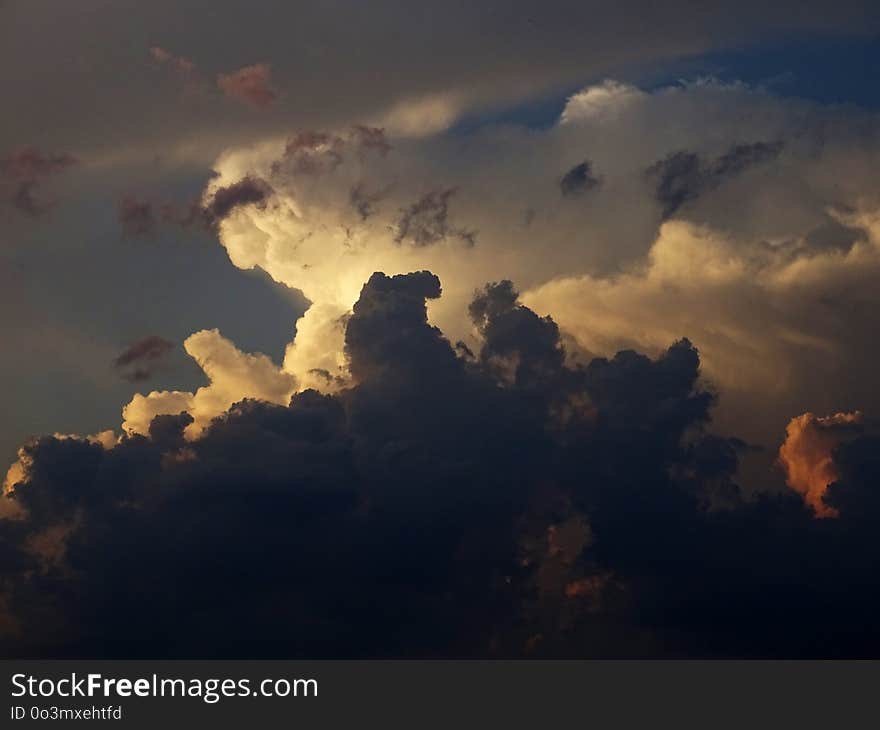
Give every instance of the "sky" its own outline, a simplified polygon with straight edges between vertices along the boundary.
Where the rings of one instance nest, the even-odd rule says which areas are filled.
[[[0,646],[9,656],[521,657],[878,656],[880,589],[871,566],[879,555],[877,314],[880,267],[880,13],[868,2],[615,2],[402,3],[231,1],[0,1],[0,88],[11,112],[0,116],[0,379],[5,385],[0,432]]]

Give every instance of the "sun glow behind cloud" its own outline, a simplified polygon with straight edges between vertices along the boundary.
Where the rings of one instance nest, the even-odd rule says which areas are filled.
[[[680,335],[689,335],[701,350],[705,375],[724,392],[736,393],[763,412],[757,422],[737,423],[722,399],[720,418],[735,429],[785,423],[819,372],[832,371],[845,361],[862,370],[871,357],[859,349],[861,333],[871,325],[858,317],[838,326],[848,298],[872,299],[880,258],[874,214],[880,200],[871,161],[880,157],[880,146],[858,135],[858,122],[834,109],[776,98],[762,90],[704,82],[647,92],[611,81],[575,93],[552,129],[488,128],[463,137],[440,135],[417,139],[365,127],[296,134],[226,151],[215,163],[217,175],[204,194],[207,208],[214,194],[250,178],[271,192],[259,206],[240,205],[218,222],[219,239],[239,268],[263,267],[275,280],[301,290],[313,304],[301,320],[281,368],[267,363],[251,385],[249,369],[201,394],[157,393],[136,397],[127,408],[126,429],[144,432],[151,415],[198,407],[192,434],[240,396],[265,392],[264,379],[285,384],[271,389],[271,400],[282,403],[293,391],[311,387],[331,393],[349,380],[343,344],[344,322],[364,283],[375,270],[391,274],[428,269],[441,277],[445,295],[429,304],[430,318],[451,340],[474,344],[474,330],[464,313],[475,289],[503,274],[517,282],[525,303],[561,324],[571,358],[608,355],[628,346],[655,354]],[[593,183],[577,195],[567,195],[561,181],[585,157]],[[856,379],[831,397],[864,398]],[[858,163],[852,158],[852,145],[862,146]],[[839,131],[829,142],[825,130],[831,126]]]

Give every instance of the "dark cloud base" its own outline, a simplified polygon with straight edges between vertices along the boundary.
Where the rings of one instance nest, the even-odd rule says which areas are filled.
[[[796,494],[743,499],[733,477],[744,443],[706,432],[715,395],[699,378],[699,354],[686,339],[675,343],[656,361],[629,350],[581,367],[567,366],[556,324],[520,305],[510,281],[489,285],[476,295],[469,311],[483,342],[478,352],[452,345],[426,319],[426,299],[440,297],[440,282],[430,271],[391,277],[376,272],[364,287],[347,325],[346,348],[356,385],[332,397],[309,390],[294,396],[289,408],[248,400],[231,407],[197,442],[182,439],[189,415],[159,416],[146,437],[130,436],[110,451],[85,440],[42,437],[23,448],[28,469],[9,498],[27,510],[27,520],[0,520],[0,649],[6,657],[670,657],[674,656],[857,657],[880,655],[880,635],[875,620],[880,603],[877,475],[880,470],[878,440],[863,434],[839,447],[836,457],[842,478],[827,493],[840,518],[818,521]]]

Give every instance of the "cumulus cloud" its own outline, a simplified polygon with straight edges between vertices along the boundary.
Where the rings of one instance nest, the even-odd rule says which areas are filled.
[[[208,411],[226,400],[240,379],[265,383],[255,398],[224,405],[210,422],[192,402],[199,394],[163,394],[203,420],[197,439],[188,434],[197,423],[189,413],[148,416],[118,440],[47,436],[26,443],[5,481],[0,537],[4,558],[2,645],[6,656],[357,656],[858,656],[875,654],[880,641],[873,618],[880,603],[874,567],[880,551],[873,522],[879,514],[877,446],[866,433],[838,447],[838,480],[828,489],[838,520],[820,520],[791,492],[745,500],[734,478],[742,443],[706,432],[715,397],[701,377],[699,352],[688,341],[675,342],[654,359],[630,350],[572,365],[555,322],[524,307],[510,281],[486,284],[474,296],[466,314],[475,327],[475,350],[456,349],[428,319],[427,303],[441,296],[441,281],[428,270],[401,275],[373,274],[363,287],[342,330],[352,381],[333,395],[295,389],[266,363],[242,355],[215,332],[201,332],[186,344],[212,380]]]
[[[273,651],[286,655],[363,656],[461,652],[480,656],[491,651],[491,634],[501,627],[501,654],[519,653],[523,640],[513,627],[535,575],[517,564],[520,517],[548,478],[561,479],[585,450],[573,440],[604,432],[596,453],[611,454],[612,444],[647,457],[636,461],[663,474],[667,462],[690,459],[677,443],[688,427],[699,429],[712,399],[697,384],[698,358],[688,343],[678,343],[656,362],[630,352],[582,371],[566,369],[556,326],[521,307],[509,282],[487,286],[470,311],[485,343],[476,359],[462,358],[427,317],[426,300],[440,296],[440,279],[424,271],[395,277],[375,272],[364,286],[343,331],[354,384],[331,397],[305,390],[286,403],[294,384],[273,371],[269,363],[240,354],[215,332],[198,333],[184,343],[212,381],[196,394],[164,393],[138,400],[119,443],[47,436],[27,443],[6,480],[5,497],[17,512],[0,521],[0,533],[14,565],[5,574],[10,607],[22,631],[1,637],[7,653],[76,653],[90,640],[93,654],[204,651],[209,634],[221,653],[249,652],[271,635]],[[599,608],[607,575],[580,560],[587,523],[578,511],[550,530],[549,558],[564,560],[557,598]],[[598,405],[590,418],[559,421],[554,404],[577,395]],[[265,383],[255,400],[226,403],[241,381]],[[150,611],[149,642],[126,629],[139,611]],[[646,430],[615,411],[630,402],[649,415]],[[519,376],[506,379],[492,363],[515,354]],[[160,398],[184,414],[152,416],[147,402]],[[45,632],[29,632],[33,602],[38,600]],[[154,599],[144,604],[134,588],[149,576]],[[146,538],[156,524],[163,524],[162,549]],[[642,383],[639,393],[629,392],[632,379]],[[89,639],[101,624],[104,640]],[[547,614],[529,621],[532,632]],[[551,585],[544,566],[540,584]],[[307,546],[311,559],[296,557]]]
[[[240,269],[259,267],[312,300],[280,367],[264,355],[245,353],[216,330],[197,331],[184,345],[210,381],[204,388],[138,393],[125,408],[122,438],[41,437],[26,444],[5,480],[0,514],[1,606],[6,655],[248,654],[260,646],[287,656],[598,655],[852,656],[877,653],[877,438],[828,419],[795,420],[781,454],[792,489],[758,497],[735,474],[754,437],[773,447],[792,413],[877,409],[875,323],[880,238],[876,114],[778,98],[761,90],[703,82],[647,91],[609,80],[572,95],[555,125],[539,130],[506,125],[440,135],[467,114],[544,91],[611,65],[675,57],[761,29],[859,24],[862,5],[807,6],[739,4],[733,17],[710,4],[663,7],[632,31],[632,8],[547,12],[546,23],[522,33],[525,14],[505,12],[490,39],[482,31],[485,8],[440,13],[427,36],[399,31],[399,12],[373,8],[325,27],[327,8],[297,4],[297,22],[261,27],[235,54],[274,60],[216,77],[222,94],[253,108],[273,107],[285,114],[241,115],[209,98],[172,110],[132,72],[130,95],[95,94],[95,105],[81,105],[82,85],[51,53],[94,52],[62,18],[63,37],[18,85],[52,77],[54,93],[0,123],[17,134],[39,126],[49,109],[70,108],[82,114],[53,135],[60,150],[81,138],[107,151],[100,164],[154,156],[157,138],[171,146],[170,158],[200,159],[227,144],[201,200],[181,205],[131,198],[119,217],[133,234],[150,233],[158,223],[208,226]],[[2,161],[3,195],[28,214],[46,209],[40,187],[63,168],[49,154]],[[190,61],[156,46],[152,60],[180,77],[194,73]],[[33,36],[15,31],[3,52],[19,58]],[[321,52],[324,28],[342,52],[331,59]],[[360,64],[362,48],[382,49],[373,64]],[[452,38],[460,52],[435,60]],[[272,44],[293,54],[275,63]],[[717,399],[716,433],[706,432]],[[132,637],[132,622],[150,629]]]
[[[841,477],[834,456],[835,449],[846,440],[851,440],[862,432],[862,413],[849,413],[839,413],[825,417],[818,417],[811,413],[806,413],[791,420],[786,428],[786,439],[780,448],[778,458],[786,473],[787,484],[795,491],[801,494],[806,502],[813,508],[819,517],[837,517],[839,512],[825,503],[824,498],[828,487]]]
[[[152,391],[146,395],[136,394],[123,410],[123,430],[128,433],[147,434],[155,415],[187,412],[193,417],[187,429],[187,435],[196,436],[216,417],[228,409],[233,403],[245,398],[255,398],[273,403],[287,404],[296,386],[295,376],[280,370],[267,355],[243,353],[216,330],[203,330],[188,337],[183,343],[185,351],[194,359],[209,380],[209,384],[192,393],[179,391]]]
[[[842,361],[866,374],[876,354],[862,346],[872,323],[853,313],[874,297],[871,281],[879,261],[875,217],[880,201],[872,168],[880,149],[862,129],[874,123],[873,115],[776,97],[744,86],[703,82],[645,91],[610,81],[571,96],[557,125],[545,130],[488,127],[470,134],[416,139],[372,132],[383,143],[369,147],[355,130],[300,131],[287,138],[229,150],[215,163],[218,174],[204,195],[249,179],[263,179],[272,191],[271,205],[242,207],[219,224],[217,232],[233,263],[241,268],[262,267],[276,280],[301,290],[314,304],[302,321],[286,362],[300,381],[321,388],[313,369],[334,389],[347,375],[337,324],[349,314],[361,283],[377,270],[396,273],[428,268],[446,282],[445,296],[429,304],[430,319],[453,339],[473,348],[473,325],[462,315],[474,289],[500,272],[519,283],[525,302],[543,315],[552,315],[569,341],[569,356],[609,355],[621,348],[637,348],[656,354],[668,341],[687,335],[700,347],[707,372],[729,397],[721,401],[719,419],[725,426],[772,447],[792,414],[808,407],[827,412],[849,402],[868,409],[879,405],[863,377],[833,378]],[[824,383],[821,402],[803,402],[818,380]]]

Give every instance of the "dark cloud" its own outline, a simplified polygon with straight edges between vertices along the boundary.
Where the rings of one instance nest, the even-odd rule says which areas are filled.
[[[676,152],[648,167],[645,175],[655,186],[655,197],[662,207],[663,220],[670,218],[685,204],[696,199],[732,178],[757,165],[768,162],[778,157],[783,148],[783,141],[735,145],[722,155],[712,160],[707,160],[693,152],[683,151]]]
[[[477,292],[469,308],[469,315],[483,337],[483,344],[479,354],[480,364],[500,381],[521,387],[549,386],[559,388],[558,377],[567,372],[563,367],[564,353],[558,328],[549,317],[542,318],[518,303],[518,294],[510,281],[505,281],[487,285],[484,290]]]
[[[132,343],[114,359],[113,364],[126,380],[137,382],[149,379],[157,365],[174,347],[173,343],[157,335],[150,335]]]
[[[877,517],[880,444],[868,429],[835,450],[840,477],[826,495],[840,516],[819,521],[795,492],[744,499],[734,477],[745,443],[706,432],[715,396],[700,379],[698,352],[681,339],[655,360],[629,350],[579,366],[568,364],[556,324],[521,305],[511,281],[490,284],[476,293],[469,312],[482,342],[477,352],[454,347],[427,320],[426,301],[442,294],[438,277],[427,271],[390,277],[378,272],[365,284],[347,325],[345,345],[355,383],[332,396],[306,390],[285,407],[248,400],[235,405],[194,442],[182,437],[190,416],[158,416],[146,436],[126,436],[112,450],[80,438],[41,437],[24,446],[21,471],[7,500],[28,514],[0,522],[6,634],[1,641],[5,656],[397,656],[871,656],[880,651]],[[139,343],[124,360],[148,359],[155,347]]]
[[[119,203],[118,216],[124,232],[128,235],[136,236],[153,234],[160,222],[187,228],[197,226],[209,230],[215,230],[218,223],[230,215],[238,208],[249,205],[265,208],[274,191],[263,179],[247,176],[234,183],[217,188],[204,206],[199,200],[194,200],[184,205],[174,202],[157,203],[152,200],[126,195]]]
[[[753,166],[773,160],[783,151],[784,143],[780,140],[773,142],[758,142],[750,144],[734,145],[724,154],[716,159],[711,169],[712,175],[721,179],[738,174]]]
[[[304,131],[298,133],[287,141],[282,158],[271,165],[273,174],[278,174],[285,172],[297,175],[316,175],[334,171],[344,161],[342,151],[346,144],[345,140],[338,135],[315,131]]]
[[[258,178],[247,176],[237,182],[217,189],[205,209],[206,218],[213,223],[228,217],[235,208],[247,205],[255,205],[259,207],[265,207],[267,201],[273,192],[266,182]]]
[[[9,203],[19,211],[33,217],[40,215],[51,207],[52,202],[40,200],[38,195],[40,187],[44,181],[64,171],[78,162],[77,158],[68,153],[45,153],[32,146],[26,146],[13,151],[7,156],[0,159],[0,192],[8,196]]]
[[[265,62],[244,67],[236,71],[226,74],[218,74],[217,79],[217,86],[226,96],[255,108],[265,108],[274,104],[277,98],[277,92],[272,88],[271,79],[271,67]]]
[[[662,217],[667,220],[683,205],[688,201],[694,199],[710,185],[704,172],[700,158],[694,153],[681,150],[652,165],[646,171],[647,176],[656,182],[655,197],[662,206]]]
[[[401,210],[401,215],[396,225],[395,241],[400,244],[405,242],[416,247],[424,247],[433,245],[443,241],[450,237],[457,237],[469,246],[475,245],[477,232],[454,226],[450,221],[449,207],[450,199],[457,193],[455,188],[447,188],[430,191],[406,208]]]
[[[388,141],[383,128],[363,125],[354,125],[351,129],[351,136],[356,146],[360,149],[362,154],[369,152],[374,152],[384,158],[392,149],[392,145]]]
[[[370,191],[363,182],[359,182],[350,189],[349,200],[351,205],[359,215],[362,221],[366,221],[369,217],[375,213],[375,205],[385,197],[387,190]]]
[[[875,521],[880,515],[880,455],[880,425],[876,423],[863,424],[862,432],[857,437],[843,442],[835,449],[834,462],[839,475],[838,480],[828,487],[824,500],[829,507],[837,511],[846,522],[856,521],[862,530],[869,532],[875,531]]]
[[[565,197],[580,195],[600,185],[601,180],[594,175],[591,162],[587,160],[574,166],[561,178],[559,183],[561,194]]]
[[[332,173],[348,158],[353,157],[362,162],[371,154],[384,158],[393,149],[382,128],[362,125],[353,125],[347,132],[340,134],[311,130],[301,131],[289,138],[281,158],[275,161],[271,167],[273,175],[320,175]]]
[[[173,347],[172,343],[157,335],[150,335],[129,345],[114,361],[114,365],[118,367],[125,366],[139,360],[154,360],[160,357],[166,353]]]

